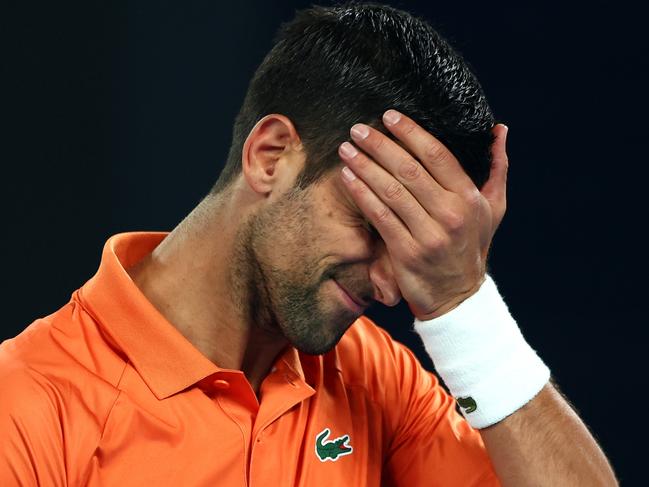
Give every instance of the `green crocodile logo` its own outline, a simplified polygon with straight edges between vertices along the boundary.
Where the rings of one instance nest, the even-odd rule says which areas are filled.
[[[347,443],[350,439],[349,435],[345,435],[332,440],[326,440],[331,432],[329,428],[326,428],[316,436],[315,449],[316,454],[320,461],[324,462],[328,460],[335,461],[341,456],[348,455],[353,452],[353,447]]]
[[[457,398],[457,401],[461,408],[464,409],[466,414],[469,414],[473,412],[477,409],[477,406],[476,402],[472,397],[468,396],[469,397],[463,397]]]

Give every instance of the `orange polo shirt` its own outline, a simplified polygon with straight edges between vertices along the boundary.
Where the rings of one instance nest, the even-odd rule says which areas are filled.
[[[0,344],[0,486],[12,486],[263,486],[356,487],[385,485],[500,486],[480,436],[455,410],[455,401],[443,389],[434,375],[424,370],[412,353],[365,317],[358,318],[331,352],[321,356],[303,355],[290,346],[279,358],[261,386],[259,402],[242,372],[220,368],[205,357],[145,299],[125,270],[154,249],[166,233],[127,233],[108,239],[97,274],[72,295],[70,302],[56,312],[31,324],[21,334]]]

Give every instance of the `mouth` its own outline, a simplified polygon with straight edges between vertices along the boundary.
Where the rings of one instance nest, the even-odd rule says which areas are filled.
[[[349,308],[356,313],[360,314],[366,309],[367,305],[357,298],[352,294],[345,289],[340,283],[334,279],[332,279],[338,288],[340,292],[341,296],[345,302],[348,308]]]

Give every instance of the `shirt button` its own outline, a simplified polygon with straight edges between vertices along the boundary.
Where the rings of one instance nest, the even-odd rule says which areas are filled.
[[[213,386],[215,389],[224,390],[228,389],[230,386],[229,382],[225,380],[221,379],[216,379],[218,380],[213,381]]]

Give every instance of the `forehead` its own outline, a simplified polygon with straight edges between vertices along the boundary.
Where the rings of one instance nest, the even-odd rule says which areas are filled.
[[[316,185],[316,194],[318,194],[327,208],[333,208],[340,207],[345,210],[350,211],[362,216],[362,212],[350,194],[341,178],[341,172],[343,165],[340,164],[331,170],[330,174],[324,177],[321,183]]]
[[[342,161],[325,174],[320,181],[314,183],[314,193],[318,198],[322,198],[321,203],[328,207],[342,207],[347,213],[367,220],[367,219],[350,194],[341,178]],[[403,149],[404,156],[417,160],[416,158],[402,141],[398,140],[391,134],[386,134],[389,139]]]

